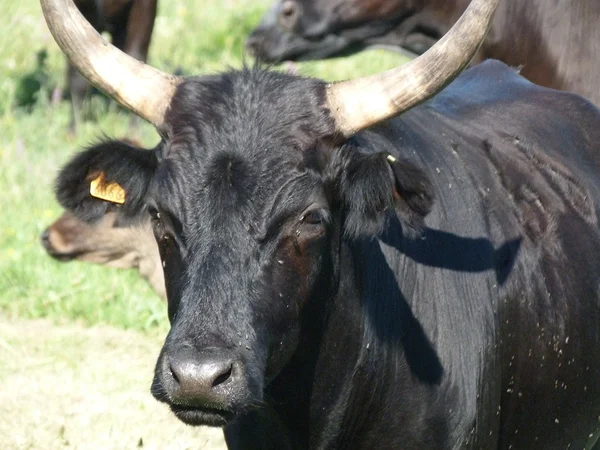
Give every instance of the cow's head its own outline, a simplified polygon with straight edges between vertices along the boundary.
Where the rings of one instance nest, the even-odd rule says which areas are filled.
[[[44,230],[39,239],[48,254],[59,261],[66,262],[74,260],[93,263],[116,268],[128,269],[132,268],[138,270],[160,296],[166,297],[162,267],[158,250],[149,219],[133,224],[121,224],[116,212],[110,212],[102,216],[98,222],[88,223],[78,218],[68,211],[64,211],[62,215]]]
[[[414,52],[422,53],[428,45],[442,34],[437,20],[433,17],[421,17],[420,12],[431,2],[427,0],[276,0],[275,4],[266,13],[257,27],[252,33],[246,43],[249,52],[264,61],[275,62],[287,60],[320,59],[356,51],[373,44],[383,43],[406,48]]]
[[[171,328],[158,361],[152,391],[157,398],[169,404],[179,418],[190,424],[224,425],[232,416],[262,403],[263,389],[301,349],[302,332],[305,310],[324,304],[335,285],[340,241],[377,235],[390,213],[395,212],[406,232],[418,228],[432,203],[428,178],[416,167],[386,153],[362,152],[363,137],[353,135],[427,99],[464,69],[484,35],[497,1],[477,0],[452,32],[428,53],[408,65],[364,79],[330,85],[323,82],[257,69],[247,69],[214,76],[176,79],[127,58],[124,66],[105,68],[105,62],[124,57],[105,45],[73,8],[64,13],[64,0],[42,1],[49,25],[62,47],[83,73],[157,127],[163,139],[152,153],[117,142],[98,145],[76,156],[60,173],[56,191],[61,204],[84,220],[94,221],[111,210],[127,221],[150,217],[164,266]],[[77,44],[86,41],[84,53]],[[434,73],[425,69],[434,64]]]

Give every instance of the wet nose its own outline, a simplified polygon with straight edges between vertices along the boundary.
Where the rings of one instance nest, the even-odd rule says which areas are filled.
[[[164,367],[169,371],[165,376],[167,380],[167,389],[171,391],[171,397],[174,402],[189,405],[209,405],[216,407],[227,404],[227,396],[235,387],[236,382],[239,378],[239,366],[227,352],[223,350],[204,351],[199,353],[191,349],[187,348],[168,355],[168,367]]]

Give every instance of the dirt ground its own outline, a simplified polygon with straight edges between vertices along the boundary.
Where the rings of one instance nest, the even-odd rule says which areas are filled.
[[[221,429],[189,427],[178,421],[165,406],[154,399],[149,391],[154,365],[161,346],[160,340],[132,332],[106,327],[87,328],[71,324],[59,326],[43,320],[15,320],[0,316],[0,446],[1,450],[24,449],[182,449],[197,449],[214,450],[225,449]]]

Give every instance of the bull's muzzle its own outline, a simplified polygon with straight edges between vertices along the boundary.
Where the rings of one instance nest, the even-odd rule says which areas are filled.
[[[199,351],[190,346],[180,346],[176,348],[165,349],[159,359],[152,388],[152,392],[158,400],[168,403],[175,414],[186,423],[194,425],[207,425],[222,426],[235,414],[239,401],[246,397],[248,388],[246,383],[244,365],[241,361],[237,360],[232,352],[226,349],[216,348],[207,348]]]

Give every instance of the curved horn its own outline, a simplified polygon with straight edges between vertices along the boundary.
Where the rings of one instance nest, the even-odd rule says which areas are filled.
[[[472,0],[467,9],[449,32],[424,54],[408,63],[385,72],[353,80],[330,84],[327,88],[327,102],[339,133],[348,137],[383,120],[393,117],[430,98],[442,89],[461,73],[479,48],[486,34],[497,6],[500,0]]]
[[[57,43],[80,73],[92,83],[126,108],[160,128],[163,123],[165,113],[178,84],[182,79],[162,72],[133,58],[117,49],[100,36],[84,18],[71,0],[41,0],[41,5],[47,24]]]

